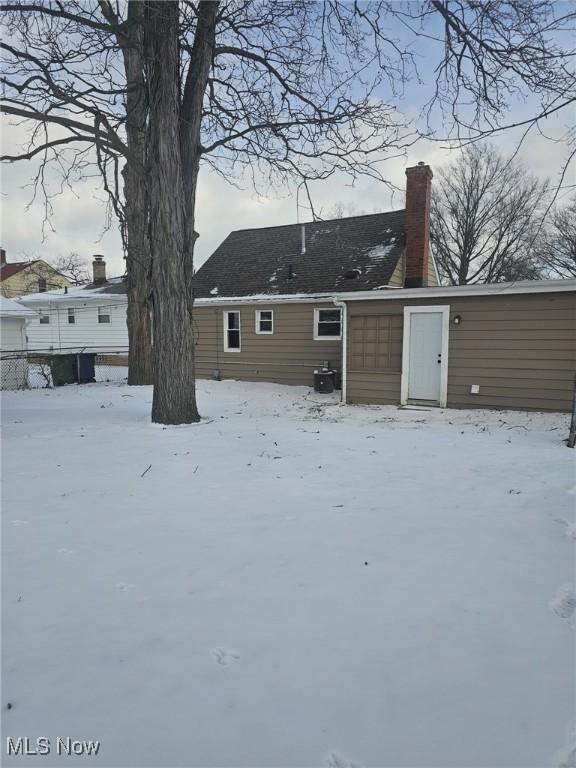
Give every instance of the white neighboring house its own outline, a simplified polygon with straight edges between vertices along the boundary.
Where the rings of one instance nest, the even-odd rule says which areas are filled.
[[[128,353],[128,338],[126,320],[127,298],[122,278],[106,278],[104,257],[96,256],[93,263],[94,274],[92,283],[84,286],[69,287],[21,297],[21,303],[34,311],[35,316],[28,326],[28,350],[48,353],[72,353],[84,351],[99,353]]]
[[[27,349],[27,337],[26,326],[35,316],[35,312],[27,308],[17,301],[0,296],[0,389],[22,389],[28,387],[28,363],[25,353]]]

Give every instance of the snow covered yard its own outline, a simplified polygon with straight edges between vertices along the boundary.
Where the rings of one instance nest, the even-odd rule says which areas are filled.
[[[233,382],[198,382],[202,424],[164,429],[148,423],[151,389],[102,384],[3,394],[3,748],[5,765],[94,764],[102,767],[147,766],[510,768],[574,765],[566,756],[574,702],[573,566],[576,543],[574,453],[564,447],[567,416],[469,411],[401,411],[395,408],[346,407],[306,389]],[[5,757],[5,738],[28,735],[101,741],[98,757]]]

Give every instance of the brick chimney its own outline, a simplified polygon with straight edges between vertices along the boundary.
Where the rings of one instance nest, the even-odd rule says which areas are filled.
[[[107,282],[106,273],[106,263],[102,255],[95,255],[92,263],[93,269],[93,284],[101,284]]]
[[[406,288],[426,287],[428,282],[429,245],[430,233],[431,184],[433,175],[431,168],[422,162],[415,166],[406,169],[407,182],[406,187],[406,215],[405,226],[406,242],[405,265],[405,277],[404,284]]]
[[[2,266],[6,264],[6,253],[5,249],[1,248],[0,249],[0,265],[2,265]]]

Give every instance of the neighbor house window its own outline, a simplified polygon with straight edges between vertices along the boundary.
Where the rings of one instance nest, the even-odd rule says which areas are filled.
[[[239,352],[241,348],[240,311],[226,311],[224,314],[224,351],[235,351]]]
[[[100,307],[99,305],[98,310],[98,323],[110,323],[110,316],[109,309],[105,307]]]
[[[314,309],[314,340],[325,339],[341,339],[341,309]]]
[[[273,310],[258,310],[256,313],[256,325],[255,329],[257,334],[273,334]]]
[[[46,292],[47,288],[47,282],[45,278],[39,278],[38,281],[38,291],[41,292]]]
[[[50,316],[47,314],[42,314],[39,320],[40,324],[50,324]]]
[[[75,309],[73,308],[68,308],[68,323],[71,324],[75,324]]]

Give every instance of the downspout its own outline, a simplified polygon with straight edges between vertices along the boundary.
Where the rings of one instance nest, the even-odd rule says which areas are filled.
[[[334,297],[333,302],[334,306],[340,308],[342,312],[342,379],[341,402],[346,403],[347,401],[347,357],[348,353],[347,346],[347,305],[345,302]]]

